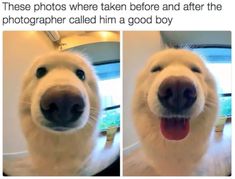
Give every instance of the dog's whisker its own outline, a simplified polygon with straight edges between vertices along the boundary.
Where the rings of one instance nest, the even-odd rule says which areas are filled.
[[[100,111],[96,108],[90,108],[91,111],[95,111],[99,112]]]
[[[31,102],[25,101],[21,101],[18,103],[30,104],[31,104]]]
[[[90,116],[90,119],[94,121],[97,121],[97,119],[94,115],[94,117]]]
[[[89,125],[94,126],[96,125],[96,121],[92,120],[90,120],[86,123]]]
[[[99,112],[99,110],[95,109],[90,109],[90,111],[95,112]]]

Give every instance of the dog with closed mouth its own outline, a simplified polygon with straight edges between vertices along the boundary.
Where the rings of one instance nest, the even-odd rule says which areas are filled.
[[[38,57],[32,64],[25,74],[22,89],[20,100],[20,108],[21,124],[27,143],[34,170],[36,175],[79,175],[89,161],[91,153],[95,145],[97,134],[97,121],[100,109],[100,102],[96,76],[93,71],[92,67],[85,58],[80,55],[67,52],[55,52]]]
[[[149,61],[140,73],[138,77],[133,100],[133,109],[134,123],[148,161],[152,165],[155,170],[157,175],[192,175],[197,165],[207,148],[207,143],[217,115],[218,105],[218,100],[215,80],[199,56],[191,51],[183,49],[168,49],[157,53],[150,57]]]

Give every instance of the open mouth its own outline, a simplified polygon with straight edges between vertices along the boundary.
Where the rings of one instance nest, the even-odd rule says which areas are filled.
[[[184,118],[176,117],[170,118],[162,117],[161,120],[160,126],[161,132],[166,139],[171,140],[181,140],[185,138],[188,134],[190,129],[189,118]]]

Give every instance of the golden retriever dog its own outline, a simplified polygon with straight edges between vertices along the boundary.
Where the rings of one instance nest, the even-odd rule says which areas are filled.
[[[20,101],[20,108],[21,124],[28,146],[28,148],[34,169],[37,175],[73,175],[81,173],[89,160],[96,141],[97,131],[97,121],[100,109],[100,103],[97,85],[97,80],[91,66],[84,57],[67,52],[55,52],[42,56],[36,59],[26,73],[24,77]]]
[[[213,77],[206,67],[201,58],[196,54],[188,50],[180,49],[167,49],[153,55],[139,75],[133,100],[133,107],[134,123],[145,153],[148,160],[155,170],[157,175],[191,175],[207,148],[208,139],[213,127],[217,115],[218,105],[218,101],[216,85]]]

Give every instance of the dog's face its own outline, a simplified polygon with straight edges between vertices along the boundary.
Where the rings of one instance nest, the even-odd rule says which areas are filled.
[[[90,120],[94,120],[97,118],[99,111],[99,99],[95,75],[93,73],[91,66],[80,56],[64,52],[55,53],[39,57],[28,70],[25,76],[20,104],[21,104],[21,113],[28,113],[32,121],[38,126],[50,132],[64,132],[68,131],[70,132],[84,127]]]
[[[190,120],[195,120],[207,107],[207,105],[211,103],[209,96],[210,90],[215,90],[215,86],[213,78],[198,55],[186,50],[176,50],[172,49],[170,50],[163,51],[152,56],[149,62],[140,75],[137,86],[137,94],[141,95],[142,105],[143,106],[147,107],[156,118],[160,119],[160,126],[161,132],[166,139],[173,140],[179,140],[184,138],[188,135],[190,128]]]

